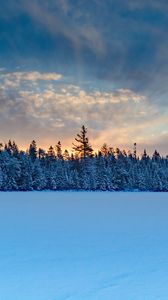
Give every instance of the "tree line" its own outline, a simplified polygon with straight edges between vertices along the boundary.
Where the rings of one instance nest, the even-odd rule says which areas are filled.
[[[104,144],[96,154],[94,152],[87,136],[87,128],[83,125],[79,134],[78,133],[73,144],[73,151],[71,155],[67,150],[63,151],[60,140],[55,147],[50,146],[47,152],[41,148],[37,148],[37,143],[33,140],[27,151],[20,150],[14,141],[9,140],[7,144],[0,144],[0,191],[10,191],[55,190],[76,190],[127,191],[137,190],[144,191],[168,191],[168,157],[161,157],[159,153],[155,150],[154,154],[150,157],[145,150],[141,157],[137,157],[136,142],[132,151],[123,151],[118,148],[114,149]]]

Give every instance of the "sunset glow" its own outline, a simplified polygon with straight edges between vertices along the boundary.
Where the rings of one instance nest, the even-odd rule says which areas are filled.
[[[130,149],[135,141],[138,145],[138,151],[142,152],[145,147],[150,152],[155,151],[154,147],[164,154],[168,154],[168,105],[167,96],[168,92],[167,83],[168,68],[167,37],[167,22],[166,17],[168,10],[167,4],[152,1],[125,1],[80,1],[61,0],[57,1],[16,1],[8,0],[1,4],[0,21],[1,34],[0,39],[0,117],[1,139],[3,143],[11,138],[15,140],[21,148],[26,149],[34,138],[37,142],[38,146],[47,148],[61,140],[63,148],[71,150],[73,139],[83,123],[87,126],[91,145],[97,151],[105,141],[109,146]]]

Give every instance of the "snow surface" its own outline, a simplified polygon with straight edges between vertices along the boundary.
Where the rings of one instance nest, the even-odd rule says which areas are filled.
[[[1,192],[0,197],[0,300],[138,300],[168,300],[168,193],[126,193],[94,192],[10,192],[5,193]]]

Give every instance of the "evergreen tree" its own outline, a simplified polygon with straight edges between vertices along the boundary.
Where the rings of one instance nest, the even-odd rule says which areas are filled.
[[[68,150],[66,148],[63,154],[63,159],[67,161],[70,160],[70,156]]]
[[[42,160],[44,160],[45,156],[45,150],[41,148],[39,148],[38,153],[38,158]]]
[[[103,156],[107,157],[109,153],[109,149],[106,143],[104,143],[103,146],[102,146],[100,151]]]
[[[36,142],[37,141],[33,140],[29,147],[29,155],[33,162],[34,160],[35,162],[35,160],[37,157],[37,147]]]
[[[62,152],[62,146],[60,141],[59,140],[56,146],[56,155],[57,159],[63,159]]]
[[[24,191],[31,190],[41,190],[45,189],[56,190],[74,189],[93,190],[130,190],[153,191],[168,191],[168,157],[161,157],[156,149],[151,158],[145,150],[141,158],[137,157],[136,148],[136,144],[134,144],[133,154],[129,151],[121,151],[118,147],[114,152],[114,149],[104,144],[99,152],[93,156],[93,151],[89,143],[87,135],[87,129],[82,125],[82,129],[75,140],[78,144],[74,145],[75,155],[70,155],[66,149],[62,154],[61,142],[58,142],[55,152],[51,145],[47,153],[41,148],[37,151],[36,141],[31,142],[29,150],[26,153],[20,150],[14,141],[9,140],[4,147],[0,143],[0,190],[20,190]]]
[[[138,144],[134,143],[133,154],[134,159],[137,159],[137,145]]]
[[[55,152],[53,147],[51,146],[50,146],[47,153],[48,157],[52,159],[52,160],[55,159],[56,155],[55,157]]]
[[[4,175],[2,170],[0,167],[0,190],[3,190],[4,188]]]
[[[39,160],[36,160],[33,165],[32,176],[32,181],[33,189],[38,190],[43,190],[45,188],[46,184],[45,176],[41,167],[40,162]]]
[[[20,158],[21,172],[18,184],[20,190],[25,191],[29,191],[33,190],[32,173],[33,169],[33,165],[31,160],[23,153],[20,156]]]
[[[77,145],[73,143],[73,149],[79,158],[83,158],[90,157],[93,155],[93,150],[90,144],[89,145],[89,140],[87,136],[86,137],[87,132],[87,128],[83,125],[79,134],[77,134],[77,138],[75,138],[75,141],[78,142],[78,145]]]

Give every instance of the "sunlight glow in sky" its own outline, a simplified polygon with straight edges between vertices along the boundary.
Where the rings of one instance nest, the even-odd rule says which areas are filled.
[[[15,140],[23,148],[27,148],[33,138],[37,141],[39,146],[47,148],[61,140],[63,147],[70,149],[75,136],[80,129],[81,125],[85,124],[88,130],[91,143],[96,150],[105,142],[112,147],[131,148],[136,141],[141,152],[144,147],[153,152],[156,148],[164,154],[168,154],[168,83],[168,41],[167,37],[168,31],[168,1],[144,0],[113,1],[87,0],[49,0],[45,1],[35,0],[30,1],[12,0],[7,0],[1,4],[0,17],[0,116],[1,142],[6,141],[10,138]]]

